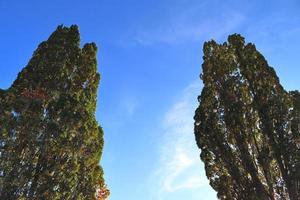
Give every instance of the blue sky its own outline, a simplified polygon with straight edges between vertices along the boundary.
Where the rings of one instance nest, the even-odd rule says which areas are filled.
[[[198,77],[201,71],[203,42],[213,38],[219,42],[224,42],[229,34],[237,32],[245,36],[247,42],[253,42],[275,69],[284,87],[289,90],[300,88],[300,63],[299,59],[300,45],[300,2],[296,0],[269,1],[263,0],[250,1],[232,0],[125,0],[55,0],[47,1],[29,0],[25,1],[7,0],[0,0],[0,23],[1,27],[0,38],[0,88],[8,88],[18,73],[27,63],[38,44],[49,36],[59,24],[69,25],[76,24],[80,27],[82,43],[95,41],[99,48],[98,59],[100,72],[102,77],[98,94],[97,118],[105,132],[105,146],[102,162],[107,182],[112,193],[109,200],[216,200],[215,193],[208,185],[193,134],[193,116],[197,103],[197,96],[201,90],[201,82]]]

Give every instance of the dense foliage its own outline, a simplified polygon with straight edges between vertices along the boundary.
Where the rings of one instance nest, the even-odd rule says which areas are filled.
[[[0,90],[0,199],[11,200],[39,199],[60,200],[87,200],[96,199],[96,193],[105,187],[102,169],[99,165],[103,144],[103,133],[95,118],[96,99],[97,89],[100,77],[97,71],[96,53],[97,49],[94,43],[86,44],[80,49],[80,38],[77,26],[65,27],[59,26],[47,41],[41,43],[28,64],[19,74],[12,86],[6,90]]]
[[[256,49],[255,45],[250,43],[246,44],[242,36],[235,34],[228,37],[228,41],[223,44],[217,44],[214,40],[204,43],[204,62],[202,66],[203,72],[201,76],[204,83],[204,87],[198,99],[200,104],[195,113],[195,134],[197,143],[201,151],[201,158],[205,164],[206,174],[212,187],[216,190],[219,199],[255,200],[280,199],[300,200],[300,95],[298,91],[286,92],[280,84],[273,68],[269,66],[266,60]]]

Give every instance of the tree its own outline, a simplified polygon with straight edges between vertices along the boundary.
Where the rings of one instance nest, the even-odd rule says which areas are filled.
[[[9,89],[0,91],[0,199],[14,200],[35,199],[44,199],[55,200],[68,199],[85,200],[96,199],[96,191],[100,188],[105,188],[102,169],[99,165],[103,146],[103,132],[95,118],[97,90],[100,78],[97,72],[97,65],[96,56],[97,48],[94,43],[86,44],[80,49],[80,38],[77,26],[65,27],[59,26],[47,41],[41,43],[26,67],[19,73],[17,78]]]
[[[280,84],[274,69],[270,67],[265,59],[256,49],[254,44],[245,44],[244,38],[236,33],[228,37],[228,41],[223,44],[218,44],[213,40],[205,43],[201,78],[205,84],[198,99],[200,104],[195,113],[195,125],[194,130],[197,144],[201,150],[201,158],[205,165],[206,174],[212,187],[216,190],[219,199],[236,199],[240,200],[269,199],[288,199],[295,200],[300,198],[300,95],[298,91],[286,92]]]
[[[108,188],[107,189],[106,185],[103,185],[102,188],[98,188],[96,191],[96,200],[106,200],[110,194],[110,192]]]

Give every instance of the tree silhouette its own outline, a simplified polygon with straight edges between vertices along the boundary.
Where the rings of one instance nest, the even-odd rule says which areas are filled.
[[[244,38],[237,33],[228,37],[228,41],[223,44],[217,44],[214,40],[204,43],[204,62],[202,66],[203,72],[201,76],[204,83],[204,87],[198,99],[200,104],[195,113],[195,133],[197,144],[201,150],[201,158],[205,164],[206,174],[212,187],[216,190],[219,199],[255,200],[260,199],[288,199],[295,200],[300,198],[300,96],[298,91],[286,92],[280,84],[273,68],[269,66],[266,60],[256,49],[254,44],[245,44]]]
[[[0,90],[0,199],[12,200],[39,199],[59,200],[64,199],[88,200],[96,199],[96,191],[100,188],[104,188],[103,171],[99,164],[103,146],[103,133],[95,118],[96,98],[100,76],[97,72],[97,65],[96,56],[97,48],[94,43],[86,44],[80,49],[80,38],[77,26],[65,27],[59,26],[47,41],[41,43],[28,64],[18,75],[12,86],[6,90]]]

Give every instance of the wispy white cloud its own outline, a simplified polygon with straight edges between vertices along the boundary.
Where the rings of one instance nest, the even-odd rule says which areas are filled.
[[[243,23],[245,19],[245,16],[238,12],[233,10],[228,9],[224,9],[219,12],[212,10],[211,11],[207,10],[209,6],[205,2],[197,6],[191,6],[178,11],[172,17],[164,19],[158,19],[160,23],[157,23],[155,27],[144,27],[136,32],[135,38],[136,42],[143,45],[151,45],[157,43],[177,44],[179,43],[200,41],[205,39],[205,40],[213,38],[217,39],[232,32],[237,27]]]
[[[205,188],[209,191],[209,186],[205,174],[203,165],[200,160],[199,155],[199,151],[196,145],[193,132],[193,118],[197,103],[197,96],[200,92],[201,88],[201,84],[191,84],[183,91],[182,96],[170,109],[165,115],[163,123],[164,131],[163,139],[160,145],[159,157],[159,163],[153,177],[159,189],[157,195],[157,199],[162,199],[164,200],[169,199],[168,196],[183,192],[188,192],[195,195],[195,199],[200,199],[201,188]],[[192,200],[192,198],[186,197]]]
[[[248,26],[245,30],[245,34],[247,34],[256,44],[260,44],[264,52],[282,52],[283,48],[289,48],[290,46],[285,44],[292,38],[297,38],[295,36],[300,34],[300,26],[298,25],[300,21],[300,17],[296,16],[286,17],[286,13],[282,13],[278,12],[279,13],[271,14],[264,18],[255,21],[254,25]]]
[[[122,98],[121,104],[125,111],[128,116],[132,116],[134,113],[138,105],[138,102],[136,98],[132,97],[127,97],[123,99]]]
[[[115,108],[117,109],[119,114],[122,118],[127,117],[132,117],[135,113],[139,106],[141,99],[137,98],[137,93],[134,91],[127,88],[123,88],[121,91],[120,89],[118,101],[119,105]]]

